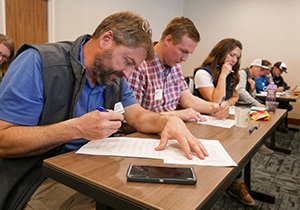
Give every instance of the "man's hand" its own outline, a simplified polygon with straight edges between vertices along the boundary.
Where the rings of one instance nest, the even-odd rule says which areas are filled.
[[[255,80],[251,79],[253,78],[249,78],[247,79],[249,84],[250,84],[250,89],[252,93],[255,89],[256,84],[255,86]]]
[[[79,132],[78,136],[81,138],[84,138],[89,140],[93,140],[102,139],[107,137],[116,132],[120,128],[122,124],[121,121],[125,119],[124,118],[123,115],[117,112],[112,111],[106,112],[101,112],[97,110],[90,112],[78,118],[74,118],[69,121],[75,121],[76,119],[76,127],[78,132]]]
[[[229,115],[229,107],[230,109],[228,102],[225,101],[220,104],[222,105],[216,104],[213,105],[213,110],[214,116],[218,119],[224,119],[228,117]]]
[[[154,149],[158,150],[162,150],[166,148],[169,139],[170,140],[177,140],[180,146],[188,159],[192,159],[192,152],[194,152],[200,159],[204,159],[204,158],[209,155],[202,143],[197,138],[193,136],[187,128],[183,121],[177,117],[171,116],[169,118],[168,116],[168,121],[165,127],[161,133],[161,139],[160,144]]]

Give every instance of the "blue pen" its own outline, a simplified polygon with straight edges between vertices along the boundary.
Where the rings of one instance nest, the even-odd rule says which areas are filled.
[[[219,104],[220,107],[221,105],[225,100],[227,98],[224,96],[223,96],[220,103]]]
[[[96,109],[101,112],[110,112],[108,110],[101,106],[98,106]]]
[[[260,127],[260,123],[257,124],[257,125],[249,129],[249,133],[252,134],[254,130],[259,128]]]
[[[220,107],[221,105],[225,100],[226,99],[225,96],[223,96],[219,104]],[[212,112],[212,116],[216,115],[215,114],[215,112]]]
[[[96,109],[101,112],[109,112],[107,109],[101,106],[98,106]],[[125,123],[126,123],[126,120],[123,120],[120,122]]]

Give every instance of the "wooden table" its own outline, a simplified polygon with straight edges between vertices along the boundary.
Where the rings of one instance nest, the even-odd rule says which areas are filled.
[[[276,101],[278,102],[282,102],[286,105],[283,106],[287,107],[290,102],[297,102],[297,101],[300,97],[300,95],[298,94],[292,94],[289,96],[285,95],[287,94],[279,95],[277,93],[276,97]],[[291,130],[299,131],[299,129],[291,128],[288,127],[288,115],[287,113],[284,123],[285,123],[285,127]],[[266,94],[257,94],[256,97],[257,98],[263,101],[267,100],[266,99]]]
[[[289,96],[288,96],[285,94],[276,94],[276,101],[283,102],[295,102],[299,99],[300,95],[296,95],[292,94]],[[257,93],[256,96],[258,98],[264,101],[265,101],[266,97],[266,94]]]
[[[250,187],[250,161],[253,156],[258,150],[268,136],[275,130],[277,126],[284,118],[286,110],[279,110],[274,113],[271,113],[272,117],[270,121],[262,121],[259,129],[250,134],[248,131],[250,127],[255,126],[257,122],[251,121],[248,128],[243,128],[233,127],[229,129],[193,123],[187,123],[188,127],[195,136],[201,139],[212,139],[219,140],[230,155],[238,163],[238,167],[221,167],[193,166],[197,175],[198,181],[196,185],[157,184],[153,183],[138,183],[126,181],[126,171],[130,163],[151,164],[163,164],[162,160],[139,158],[87,155],[77,154],[72,152],[50,158],[44,161],[43,171],[44,175],[73,188],[78,191],[91,197],[97,201],[97,209],[108,209],[107,207],[115,209],[173,209],[171,210],[207,209],[211,208],[245,166],[245,181]],[[135,133],[130,136],[153,138],[160,138],[156,135],[148,135],[139,133]],[[274,197],[270,197],[265,201],[274,202]]]

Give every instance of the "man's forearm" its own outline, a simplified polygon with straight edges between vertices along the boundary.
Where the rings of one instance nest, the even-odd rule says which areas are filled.
[[[1,140],[0,147],[0,157],[18,157],[31,156],[41,154],[72,139],[75,135],[74,129],[72,129],[67,123],[62,122],[56,124],[44,126],[25,126],[13,125],[3,130],[1,130],[0,135]]]
[[[158,113],[147,111],[137,115],[136,119],[135,117],[135,122],[131,125],[138,131],[148,133],[157,133],[161,132],[167,123],[168,119],[171,115],[171,113],[169,116]]]

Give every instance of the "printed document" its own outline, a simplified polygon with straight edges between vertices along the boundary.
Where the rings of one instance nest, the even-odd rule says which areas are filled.
[[[202,115],[207,119],[207,121],[199,122],[196,123],[208,125],[221,127],[226,128],[231,128],[234,124],[235,126],[235,121],[231,119],[218,119],[214,117],[206,115]]]
[[[165,163],[183,164],[194,165],[217,166],[237,166],[237,165],[230,156],[218,140],[213,140],[199,139],[208,151],[209,154],[210,155],[203,160],[199,159],[194,153],[192,160],[188,160],[176,140],[169,140],[168,145],[166,149],[161,151],[156,151],[155,149],[159,144],[160,140],[156,139],[141,138],[125,137],[112,137],[101,140],[90,141],[79,149],[76,153],[80,154],[101,155],[116,156],[135,157],[146,158],[163,159]]]

